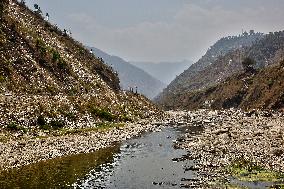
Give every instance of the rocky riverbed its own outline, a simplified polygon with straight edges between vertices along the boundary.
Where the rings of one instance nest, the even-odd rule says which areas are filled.
[[[241,169],[244,173],[245,168],[257,168],[262,171],[267,170],[265,173],[269,178],[258,178],[262,181],[283,181],[284,161],[284,117],[282,112],[270,112],[258,111],[244,112],[236,110],[213,111],[201,110],[192,112],[169,112],[169,114],[175,122],[181,123],[185,123],[190,127],[203,127],[204,131],[198,135],[193,136],[189,133],[184,134],[176,144],[177,148],[186,149],[189,153],[186,159],[195,161],[196,166],[188,168],[186,170],[197,170],[199,177],[196,181],[188,183],[188,187],[207,188],[218,188],[222,185],[227,187],[229,183],[237,177],[238,173],[233,176],[232,167],[237,166],[247,166]],[[247,175],[241,174],[243,180],[246,177],[253,181],[258,181],[257,178],[258,173],[253,170],[249,170]],[[272,178],[268,173],[271,173],[279,178]],[[255,175],[254,177],[250,176],[251,173]]]
[[[83,153],[89,153],[110,146],[114,143],[124,141],[131,138],[141,136],[142,132],[160,131],[162,127],[168,126],[181,127],[183,131],[181,137],[175,141],[174,147],[186,150],[188,154],[181,157],[173,159],[173,161],[190,161],[190,163],[185,163],[184,171],[190,173],[197,173],[196,178],[183,178],[183,188],[229,188],[234,183],[243,183],[249,181],[265,181],[264,185],[268,183],[272,186],[273,184],[284,183],[284,119],[283,113],[279,112],[265,111],[256,111],[246,112],[231,109],[219,111],[202,110],[186,112],[168,112],[162,121],[157,121],[157,118],[150,120],[142,120],[136,123],[129,123],[122,126],[116,126],[101,130],[82,130],[82,132],[71,132],[67,134],[55,136],[61,132],[57,131],[52,134],[38,133],[37,137],[27,136],[20,139],[15,136],[9,140],[0,142],[0,170],[18,167],[44,160],[51,159],[57,157]]]
[[[114,127],[102,130],[94,130],[84,131],[77,133],[72,133],[61,136],[44,136],[46,137],[39,136],[35,137],[29,136],[19,139],[14,138],[4,142],[0,142],[0,170],[6,170],[4,169],[14,168],[44,160],[51,159],[57,157],[83,153],[88,153],[93,152],[99,149],[107,147],[114,143],[119,142],[135,137],[139,136],[141,133],[159,130],[162,125],[156,121],[146,120],[141,120],[140,122],[134,123],[128,123],[121,127]],[[15,132],[14,135],[18,135]]]

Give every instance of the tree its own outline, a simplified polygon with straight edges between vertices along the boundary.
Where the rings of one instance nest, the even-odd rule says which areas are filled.
[[[256,63],[254,59],[248,57],[246,58],[242,61],[243,70],[244,68],[245,72],[249,72],[254,71],[254,66]]]
[[[38,4],[34,4],[34,7],[37,11],[39,9],[39,5]]]
[[[43,14],[42,13],[41,9],[38,4],[34,4],[34,7],[36,11],[35,12],[39,14]]]

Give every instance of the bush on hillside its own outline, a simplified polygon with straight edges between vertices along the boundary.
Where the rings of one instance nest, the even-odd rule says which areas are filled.
[[[256,64],[255,60],[254,60],[251,58],[248,57],[246,58],[242,61],[243,70],[244,68],[245,72],[249,72],[254,71],[254,65]]]

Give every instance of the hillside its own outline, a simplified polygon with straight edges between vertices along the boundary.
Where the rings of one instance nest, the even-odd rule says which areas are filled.
[[[240,64],[240,58],[244,50],[237,50],[240,49],[245,49],[249,47],[257,41],[263,38],[263,34],[259,33],[253,33],[249,35],[242,34],[244,35],[223,38],[218,41],[211,47],[208,50],[204,56],[172,81],[155,100],[161,104],[168,101],[166,100],[172,95],[183,92],[201,89],[217,83],[223,79],[237,72],[241,69]]]
[[[188,93],[180,94],[179,101],[175,101],[175,108],[196,109],[204,108],[221,109],[235,108],[248,109],[284,109],[284,61],[281,62],[268,67],[254,73],[245,73],[237,74],[229,78],[216,86],[205,89],[205,90]]]
[[[265,35],[263,38],[253,43],[251,46],[245,47],[229,52],[223,56],[218,58],[214,63],[208,66],[203,70],[198,72],[198,75],[186,79],[190,80],[185,84],[188,88],[182,86],[177,88],[174,93],[168,94],[163,96],[162,100],[158,102],[167,108],[177,107],[182,108],[194,108],[203,106],[204,103],[209,101],[214,99],[214,98],[207,101],[207,99],[199,96],[202,94],[211,95],[210,91],[213,90],[215,85],[223,82],[228,78],[236,74],[240,74],[243,72],[243,68],[241,62],[245,57],[249,57],[256,61],[255,69],[261,69],[272,66],[282,61],[284,53],[283,47],[284,41],[284,32],[276,32]],[[261,107],[254,104],[250,105],[239,106],[242,108],[257,107]],[[218,108],[224,107],[217,104],[215,108],[220,107]],[[266,108],[269,107],[265,105],[262,107]],[[232,95],[237,95],[232,91]],[[197,102],[202,103],[197,106]],[[187,98],[193,98],[190,100]],[[193,105],[189,105],[190,102]],[[281,78],[278,79],[281,81]],[[202,102],[202,100],[206,100]],[[179,103],[182,102],[183,104]]]
[[[127,62],[121,58],[116,56],[112,56],[104,52],[99,49],[93,47],[89,48],[92,49],[94,53],[97,57],[101,57],[106,63],[107,64],[113,68],[113,70],[117,72],[120,80],[120,84],[123,89],[128,90],[129,90],[129,87],[135,88],[136,85],[138,88],[138,92],[146,96],[151,99],[153,98],[161,92],[166,86],[165,84],[160,81],[143,70]]]
[[[14,0],[2,0],[0,3],[1,18],[0,29],[0,104],[0,124],[2,128],[8,125],[19,125],[27,127],[35,126],[44,122],[75,127],[87,126],[102,121],[118,121],[131,120],[155,114],[157,110],[153,104],[141,95],[121,91],[117,74],[113,73],[112,69],[98,58],[93,55],[78,42],[73,39],[64,32],[44,20],[41,15],[30,10],[24,5]]]
[[[175,79],[176,76],[181,74],[185,70],[193,63],[192,61],[184,60],[185,61],[175,62],[161,62],[157,63],[151,62],[133,62],[135,61],[129,62],[132,64],[144,70],[148,73],[157,78],[164,83],[168,84]]]

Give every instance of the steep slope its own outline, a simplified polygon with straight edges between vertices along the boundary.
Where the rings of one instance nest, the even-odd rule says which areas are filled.
[[[191,66],[174,80],[168,86],[155,100],[159,103],[167,102],[170,96],[182,92],[194,90],[201,89],[209,85],[217,83],[223,79],[238,71],[234,69],[240,69],[240,58],[242,55],[243,50],[237,51],[235,50],[240,49],[245,49],[250,46],[257,41],[263,38],[263,34],[259,33],[253,33],[249,35],[242,34],[244,35],[223,38],[216,42],[213,46],[209,48],[205,55],[197,62]],[[227,74],[227,70],[231,70],[231,72]],[[215,73],[219,73],[218,77]],[[229,56],[228,53],[232,53]],[[228,67],[224,67],[225,64]]]
[[[248,47],[244,47],[230,52],[223,56],[218,58],[215,62],[207,67],[203,70],[198,72],[197,76],[193,77],[188,81],[187,86],[189,86],[191,90],[183,89],[185,88],[179,87],[175,92],[168,95],[163,96],[163,100],[159,102],[166,108],[178,107],[180,108],[191,107],[186,101],[185,99],[189,99],[186,96],[192,93],[201,94],[204,92],[209,95],[212,88],[206,90],[206,88],[214,86],[219,83],[225,80],[229,77],[235,74],[242,73],[243,69],[241,62],[245,57],[249,57],[257,62],[256,63],[255,68],[258,69],[273,65],[274,63],[278,63],[283,60],[284,54],[284,31],[276,32],[265,35],[262,39],[255,42],[252,46]],[[194,101],[199,102],[200,95],[192,95],[193,99],[190,100],[191,104]],[[192,107],[198,107],[202,106],[195,103]],[[183,104],[179,103],[183,101]],[[203,104],[204,102],[200,103]]]
[[[76,127],[85,126],[101,121],[114,121],[128,119],[135,119],[139,117],[146,117],[158,111],[149,101],[142,96],[131,93],[120,91],[119,81],[117,74],[113,73],[110,67],[94,56],[79,43],[57,28],[44,20],[40,14],[32,12],[25,6],[15,0],[1,0],[0,7],[5,9],[1,11],[0,36],[0,101],[1,105],[0,110],[0,125],[3,127],[12,123],[16,123],[25,126],[36,126],[39,117],[44,117],[47,122],[56,121],[68,126],[72,126]]]
[[[158,94],[164,89],[166,85],[160,81],[143,70],[127,62],[121,58],[116,56],[112,56],[96,48],[93,47],[91,48],[96,56],[99,57],[103,58],[104,61],[116,71],[117,71],[120,82],[122,88],[127,90],[130,88],[128,87],[133,87],[133,89],[136,85],[138,88],[138,92],[141,93],[151,99],[155,97]]]
[[[188,93],[180,94],[179,99],[181,100],[176,102],[174,108],[178,108],[182,107],[186,109],[212,108],[215,109],[231,108],[254,109],[280,109],[284,110],[284,60],[281,63],[270,66],[254,73],[245,73],[237,74],[229,78],[225,81],[213,87],[205,89],[205,90]]]
[[[129,62],[132,64],[144,70],[148,73],[157,78],[164,83],[168,84],[175,79],[176,76],[181,74],[185,70],[193,63],[192,61],[184,60],[185,61],[175,62],[162,62],[158,63],[148,62]]]

